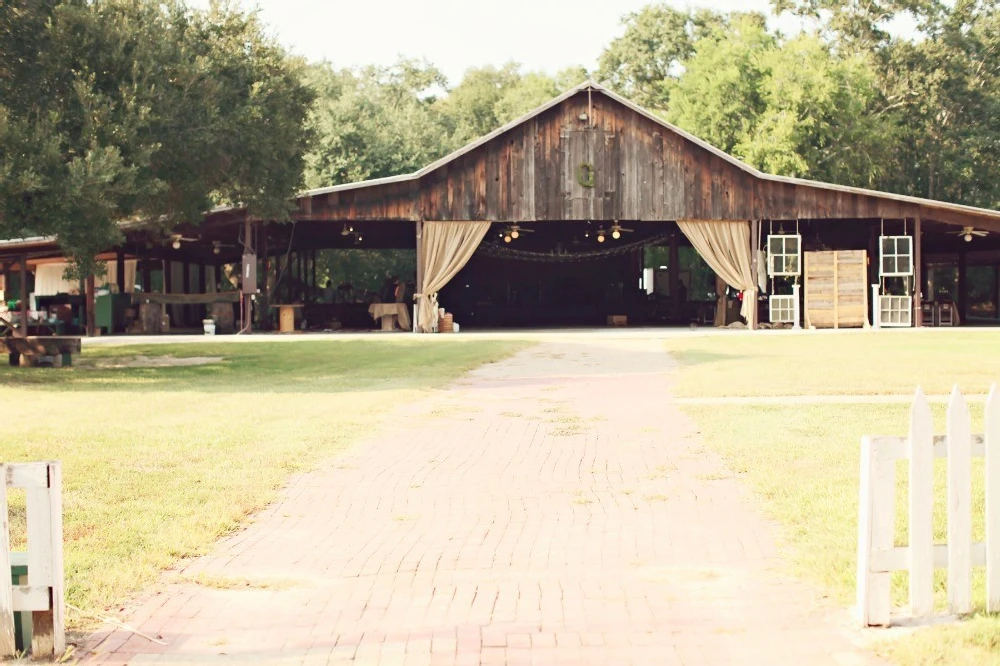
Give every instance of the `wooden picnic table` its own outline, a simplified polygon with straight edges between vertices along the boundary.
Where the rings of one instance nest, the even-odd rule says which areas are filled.
[[[21,356],[26,356],[33,364],[42,356],[60,356],[64,368],[72,365],[72,355],[80,353],[82,349],[82,342],[79,336],[30,336],[26,337],[10,335],[0,336],[0,345],[7,350],[9,366],[20,366]]]

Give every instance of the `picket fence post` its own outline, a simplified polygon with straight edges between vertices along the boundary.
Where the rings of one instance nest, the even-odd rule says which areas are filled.
[[[857,607],[861,620],[867,626],[888,626],[890,621],[891,601],[890,596],[890,573],[877,571],[873,566],[872,556],[874,551],[892,547],[894,530],[894,496],[896,476],[895,464],[880,464],[877,448],[872,438],[866,436],[862,441],[862,464],[861,499],[859,506],[858,590]]]
[[[9,581],[11,573],[9,531],[10,526],[7,489],[8,465],[0,462],[0,508],[2,512],[0,519],[0,572],[5,577],[0,583],[0,657],[14,656],[16,648],[13,609],[13,588]]]
[[[934,479],[933,419],[929,403],[922,389],[918,386],[910,413],[909,450],[909,564],[909,589],[911,612],[915,617],[925,617],[933,614],[933,584],[934,572],[933,549],[933,503]]]
[[[987,602],[987,613],[1000,613],[1000,394],[998,394],[997,385],[993,384],[986,402],[984,416],[984,437],[986,516],[986,536]]]
[[[908,436],[904,437],[866,435],[862,440],[861,477],[859,500],[857,593],[857,611],[864,626],[888,626],[891,621],[890,573],[902,570],[909,571],[910,614],[916,618],[926,618],[934,613],[934,569],[947,568],[949,613],[963,615],[972,612],[972,567],[986,566],[986,610],[991,613],[1000,612],[1000,392],[994,384],[985,403],[984,435],[973,435],[967,401],[955,386],[947,403],[945,436],[935,436],[929,401],[919,386],[911,405]],[[933,543],[934,459],[947,457],[947,544]],[[986,515],[985,542],[972,543],[972,458],[984,456]],[[908,545],[894,546],[896,460],[908,458]]]
[[[965,400],[956,385],[953,389],[947,409],[947,472],[948,514],[947,523],[948,545],[948,603],[950,612],[962,615],[971,611],[971,439],[969,411]]]
[[[31,651],[35,657],[60,657],[66,651],[64,616],[64,582],[61,466],[58,461],[33,463],[0,463],[0,573],[7,577],[0,583],[0,658],[14,655],[17,647],[14,631],[14,613],[21,613],[24,621],[21,637],[26,644],[28,632],[31,636]],[[26,492],[27,552],[10,553],[8,487],[23,488]],[[27,565],[27,580],[11,581],[11,561],[21,566]]]

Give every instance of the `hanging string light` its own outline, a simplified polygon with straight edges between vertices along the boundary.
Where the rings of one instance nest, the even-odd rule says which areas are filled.
[[[668,240],[671,235],[667,233],[621,245],[615,244],[607,249],[581,252],[537,252],[521,250],[494,242],[483,242],[475,253],[496,258],[551,263],[567,263],[599,260],[615,256],[628,254],[642,247],[649,245],[656,245]]]

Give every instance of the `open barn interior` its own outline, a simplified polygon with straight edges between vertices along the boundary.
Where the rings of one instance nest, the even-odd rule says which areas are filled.
[[[712,314],[707,310],[716,303],[714,274],[689,245],[674,222],[596,222],[564,221],[527,224],[494,223],[466,267],[439,293],[439,304],[453,314],[456,322],[470,328],[605,326],[609,325],[684,325],[703,320],[711,324]]]

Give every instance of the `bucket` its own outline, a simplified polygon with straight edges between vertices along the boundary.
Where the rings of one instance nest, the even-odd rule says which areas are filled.
[[[210,319],[204,319],[203,321],[204,333],[207,335],[215,335],[216,326],[214,320]]]

